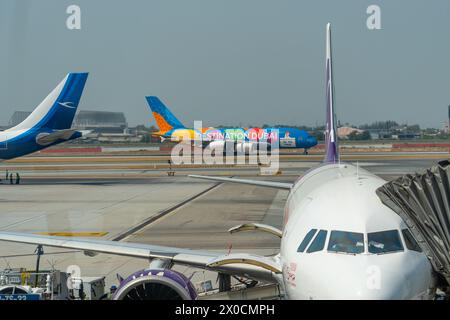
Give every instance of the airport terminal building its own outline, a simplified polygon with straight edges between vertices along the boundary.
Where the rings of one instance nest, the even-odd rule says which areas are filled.
[[[123,112],[96,111],[80,110],[76,116],[74,120],[73,127],[79,130],[91,130],[96,133],[100,134],[104,133],[109,134],[114,133],[118,134],[122,133],[127,130],[128,126],[127,123],[126,118]]]

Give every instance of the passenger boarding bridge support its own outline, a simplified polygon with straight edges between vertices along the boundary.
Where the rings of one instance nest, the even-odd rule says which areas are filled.
[[[231,289],[231,276],[226,274],[219,273],[218,275],[219,281],[219,292],[223,292],[230,291]]]

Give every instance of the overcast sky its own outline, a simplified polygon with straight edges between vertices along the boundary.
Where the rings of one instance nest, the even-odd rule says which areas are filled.
[[[90,74],[79,109],[92,110],[124,111],[130,125],[154,123],[145,100],[145,95],[158,95],[186,125],[192,125],[194,120],[202,120],[204,125],[260,125],[265,124],[309,125],[322,124],[325,118],[324,87],[325,24],[331,21],[333,30],[334,72],[337,115],[341,122],[357,124],[389,119],[426,126],[441,127],[447,120],[447,107],[450,103],[450,0],[418,0],[373,1],[357,0],[290,0],[132,0],[128,1],[94,0],[0,0],[0,99],[3,125],[7,123],[14,110],[32,110],[69,71],[86,71]],[[66,26],[66,9],[71,3],[81,7],[81,30],[68,30]],[[368,30],[366,9],[371,3],[381,6],[381,30]]]

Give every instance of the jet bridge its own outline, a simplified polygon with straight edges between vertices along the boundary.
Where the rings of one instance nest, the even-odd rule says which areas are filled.
[[[429,259],[434,269],[442,278],[442,286],[446,287],[450,286],[450,177],[450,162],[446,160],[440,162],[435,166],[421,173],[409,174],[387,183],[381,187],[377,189],[377,194],[383,203],[389,207],[401,216],[411,230],[423,251]]]

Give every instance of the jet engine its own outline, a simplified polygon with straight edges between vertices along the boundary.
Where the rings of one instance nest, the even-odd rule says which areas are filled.
[[[239,153],[240,154],[247,154],[256,153],[260,150],[269,151],[271,146],[270,143],[258,141],[247,141],[243,142],[231,141],[214,141],[209,144],[208,148],[215,150],[217,152],[225,154],[227,152],[231,152],[235,154]]]
[[[236,149],[239,152],[245,154],[259,153],[260,150],[264,151],[268,151],[270,150],[270,146],[271,145],[266,142],[254,141],[251,141],[247,142],[242,142],[237,144]]]
[[[152,269],[150,270],[143,270],[136,272],[121,282],[121,283],[113,297],[113,300],[195,300],[197,296],[196,290],[189,279],[181,273],[168,269]]]
[[[221,140],[217,140],[209,143],[208,148],[211,149],[213,149],[222,152],[224,151],[226,146],[225,145],[225,141]]]

